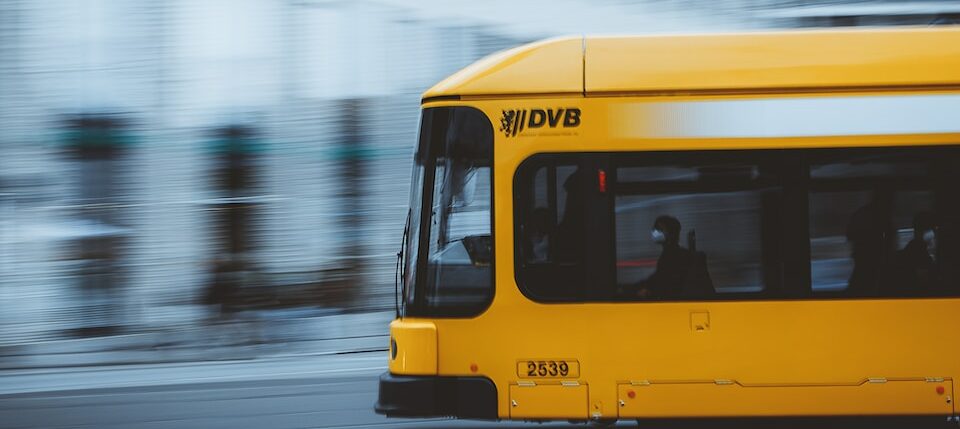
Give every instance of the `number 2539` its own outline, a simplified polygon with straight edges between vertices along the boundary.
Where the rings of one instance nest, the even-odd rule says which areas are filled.
[[[579,367],[577,361],[555,360],[526,360],[518,362],[518,376],[526,378],[572,377],[578,377]]]

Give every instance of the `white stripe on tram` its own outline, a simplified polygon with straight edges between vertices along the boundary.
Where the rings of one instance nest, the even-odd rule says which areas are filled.
[[[783,98],[738,100],[655,102],[628,103],[612,107],[611,132],[619,137],[632,138],[752,138],[915,134],[960,133],[960,95],[911,95],[907,96],[862,96]]]

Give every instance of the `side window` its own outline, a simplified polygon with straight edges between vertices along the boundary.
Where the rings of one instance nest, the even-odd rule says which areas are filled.
[[[523,292],[533,299],[547,301],[622,301],[714,299],[765,292],[770,272],[779,265],[765,256],[764,246],[776,240],[776,229],[764,228],[779,212],[780,187],[775,177],[766,177],[757,162],[743,162],[741,154],[636,153],[613,156],[598,154],[536,155],[522,164],[515,178],[517,280]]]
[[[518,218],[516,247],[518,264],[518,278],[528,294],[547,300],[564,299],[579,295],[583,281],[584,215],[586,210],[582,196],[581,174],[576,160],[550,157],[525,164],[518,173],[516,184]]]
[[[809,215],[812,290],[816,294],[837,294],[850,297],[939,295],[956,293],[957,239],[957,172],[960,167],[956,150],[928,148],[827,151],[810,155]]]
[[[724,300],[960,296],[960,147],[901,147],[786,150],[550,154],[536,155],[522,163],[515,176],[515,263],[518,286],[533,300],[573,302]]]
[[[705,162],[671,165],[626,165],[618,168],[615,205],[616,269],[617,286],[624,300],[642,300],[710,299],[722,295],[762,292],[765,288],[763,270],[763,232],[765,199],[776,198],[780,191],[773,186],[765,187],[758,165],[734,162],[723,164]]]

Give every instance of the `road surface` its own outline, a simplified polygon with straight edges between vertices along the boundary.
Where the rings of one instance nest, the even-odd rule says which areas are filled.
[[[378,375],[385,370],[386,352],[324,356],[306,356],[248,361],[17,371],[0,373],[0,428],[291,428],[529,428],[576,427],[568,424],[494,423],[434,419],[430,420],[388,419],[373,412],[372,407],[376,400]]]
[[[543,429],[589,427],[562,422],[543,424],[515,422],[481,422],[438,419],[388,419],[373,412],[372,407],[376,399],[378,375],[385,370],[386,352],[365,352],[333,355],[311,355],[238,361],[21,370],[0,372],[0,428],[150,428],[227,428],[232,429],[255,428],[530,428]],[[834,428],[837,423],[741,422],[671,424],[644,422],[643,427],[764,429],[769,428]],[[843,428],[915,428],[915,424],[886,419],[878,422],[845,422]],[[616,427],[637,427],[637,422],[619,422]]]

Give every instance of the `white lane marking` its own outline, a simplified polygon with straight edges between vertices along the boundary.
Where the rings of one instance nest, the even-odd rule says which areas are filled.
[[[950,94],[906,95],[778,98],[627,103],[611,107],[611,133],[624,138],[753,138],[915,134],[960,133],[960,95]]]

